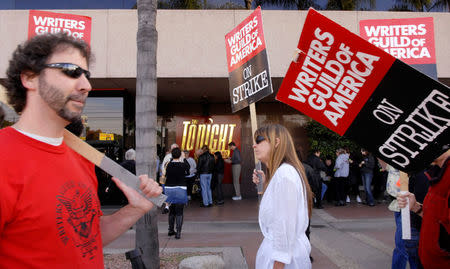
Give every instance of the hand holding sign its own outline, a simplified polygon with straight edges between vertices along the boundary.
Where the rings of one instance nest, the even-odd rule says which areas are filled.
[[[224,37],[225,39],[227,58],[227,63],[229,75],[229,83],[231,104],[233,113],[246,107],[269,95],[273,92],[268,60],[263,31],[261,9],[259,7]]]

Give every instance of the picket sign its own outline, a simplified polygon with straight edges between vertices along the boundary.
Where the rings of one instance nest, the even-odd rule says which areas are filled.
[[[409,173],[420,171],[448,149],[450,133],[450,89],[444,85],[395,58],[391,55],[341,26],[311,8],[307,15],[297,47],[297,57],[291,63],[277,94],[276,99],[300,111],[340,135],[344,135],[353,140],[396,169]],[[402,216],[404,225],[409,224],[409,210],[405,210]],[[402,189],[408,190],[407,176],[403,176]],[[403,227],[405,231],[410,232],[410,227]]]
[[[91,27],[92,21],[91,17],[73,14],[58,13],[38,10],[29,10],[28,36],[28,40],[35,36],[45,34],[56,34],[62,32],[75,38],[84,40],[88,44],[90,44],[91,38]]]
[[[229,75],[229,81],[230,99],[232,111],[234,113],[248,106],[249,106],[252,132],[253,135],[257,129],[257,123],[255,103],[267,96],[273,93],[271,77],[270,78],[269,64],[264,37],[262,19],[261,8],[257,7],[252,13],[233,29],[225,35],[225,39],[227,59],[227,64]],[[260,182],[257,186],[258,197],[261,199],[262,191],[262,181],[260,177]],[[261,165],[255,157],[255,167],[261,169]]]

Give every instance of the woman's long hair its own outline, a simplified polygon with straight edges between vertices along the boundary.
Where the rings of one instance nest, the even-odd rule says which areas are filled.
[[[263,136],[270,145],[270,156],[267,165],[268,172],[267,170],[266,180],[264,184],[264,191],[265,191],[275,172],[283,163],[289,164],[296,168],[300,176],[300,178],[304,187],[307,199],[309,217],[311,217],[312,207],[312,199],[313,195],[309,183],[308,183],[304,168],[297,156],[292,138],[289,132],[284,126],[277,124],[271,124],[257,129],[254,135],[254,140],[258,136]],[[277,137],[279,140],[279,144],[275,147]]]
[[[213,154],[217,157],[217,161],[219,161],[223,159],[222,155],[220,151],[217,151]]]

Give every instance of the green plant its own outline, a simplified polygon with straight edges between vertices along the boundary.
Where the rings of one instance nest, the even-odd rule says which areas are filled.
[[[311,120],[306,124],[305,129],[306,129],[311,150],[317,149],[321,151],[323,157],[330,155],[334,160],[335,156],[336,149],[340,148],[344,148],[348,149],[352,152],[357,151],[361,148],[359,145],[344,136],[340,136],[314,120]]]

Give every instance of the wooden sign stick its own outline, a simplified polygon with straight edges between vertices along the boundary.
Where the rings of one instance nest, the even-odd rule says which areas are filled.
[[[407,205],[403,208],[401,210],[402,231],[402,239],[406,239],[407,240],[411,239],[410,215],[409,204],[409,198],[407,201]],[[409,180],[408,176],[405,172],[401,171],[400,172],[400,193],[404,193],[408,192],[408,186]]]
[[[141,192],[139,188],[140,182],[137,176],[133,174],[97,150],[85,142],[80,139],[69,131],[65,129],[64,132],[64,142],[71,148],[85,158],[109,174],[119,179],[128,186],[132,187],[139,192]],[[150,201],[159,207],[161,206],[163,202],[168,198],[162,194],[155,198],[146,198]]]
[[[257,123],[256,114],[255,103],[252,103],[249,105],[250,109],[250,116],[251,122],[252,134],[254,134],[256,132],[257,128]],[[259,201],[261,198],[261,196],[263,192],[263,186],[262,177],[258,175],[259,177],[259,183],[257,186],[257,190]],[[254,152],[255,167],[257,170],[261,170],[261,162],[258,160],[257,159],[255,154]]]

